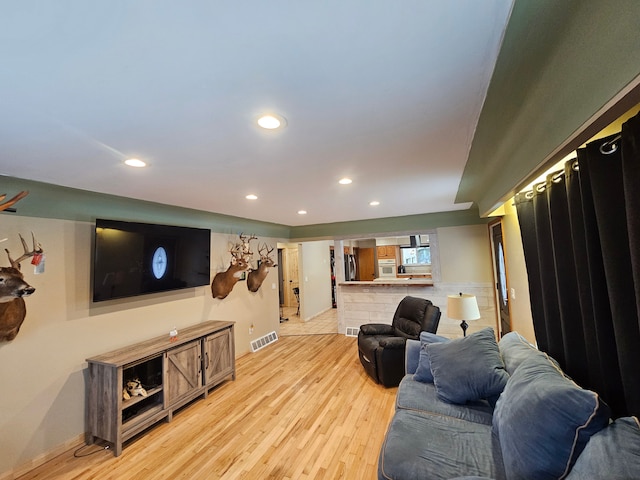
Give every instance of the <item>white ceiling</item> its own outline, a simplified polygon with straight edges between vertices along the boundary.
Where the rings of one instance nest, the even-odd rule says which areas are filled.
[[[0,174],[293,226],[466,209],[470,204],[454,204],[455,198],[511,8],[512,0],[411,0],[235,1],[59,1],[4,3],[0,19]],[[273,112],[284,116],[289,124],[279,132],[262,131],[254,123],[259,114]],[[150,163],[146,169],[132,169],[121,164],[128,157],[137,157]],[[337,185],[343,175],[354,179],[350,186]],[[244,199],[248,193],[259,195],[255,202]],[[371,200],[381,201],[378,207],[368,206]]]

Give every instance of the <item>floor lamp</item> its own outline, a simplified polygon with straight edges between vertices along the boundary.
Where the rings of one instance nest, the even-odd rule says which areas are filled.
[[[470,321],[479,319],[480,315],[476,297],[473,295],[460,293],[457,295],[448,295],[447,299],[447,316],[453,319],[462,320],[460,325],[463,331],[463,336],[466,336],[466,331],[468,327],[467,320]]]

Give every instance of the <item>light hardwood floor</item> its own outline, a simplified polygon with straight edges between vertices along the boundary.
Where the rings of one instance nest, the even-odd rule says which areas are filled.
[[[303,321],[296,313],[297,307],[282,307],[283,317],[288,319],[280,323],[279,336],[302,335],[312,335],[338,333],[338,328],[337,309],[331,308],[307,321]]]
[[[226,382],[211,392],[208,398],[195,401],[176,414],[171,423],[161,423],[125,445],[122,456],[115,458],[109,450],[100,450],[97,445],[83,447],[78,454],[97,453],[78,459],[69,451],[23,476],[19,480],[73,479],[78,480],[101,479],[252,479],[323,479],[372,480],[376,478],[377,459],[387,426],[393,413],[397,388],[386,389],[374,383],[365,373],[357,358],[356,338],[334,334],[285,337],[257,352],[246,355],[237,360],[237,380]]]

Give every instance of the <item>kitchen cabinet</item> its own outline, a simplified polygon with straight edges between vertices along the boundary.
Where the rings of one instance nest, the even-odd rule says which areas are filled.
[[[388,245],[386,246],[377,246],[377,253],[378,259],[392,259],[397,260],[397,246],[393,245]]]
[[[225,321],[209,321],[180,330],[177,339],[172,341],[168,334],[137,343],[88,359],[87,399],[88,403],[88,427],[87,444],[102,440],[111,444],[115,455],[120,456],[124,442],[161,420],[171,421],[174,411],[200,396],[206,397],[211,389],[229,377],[235,380],[234,323]],[[134,378],[139,380],[147,395],[126,398],[123,393],[126,383]]]

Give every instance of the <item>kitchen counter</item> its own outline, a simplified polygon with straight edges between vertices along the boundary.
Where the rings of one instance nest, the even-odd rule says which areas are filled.
[[[380,280],[368,281],[352,281],[339,283],[340,286],[433,286],[435,282],[430,278],[410,278],[408,275],[407,278],[401,278]]]

